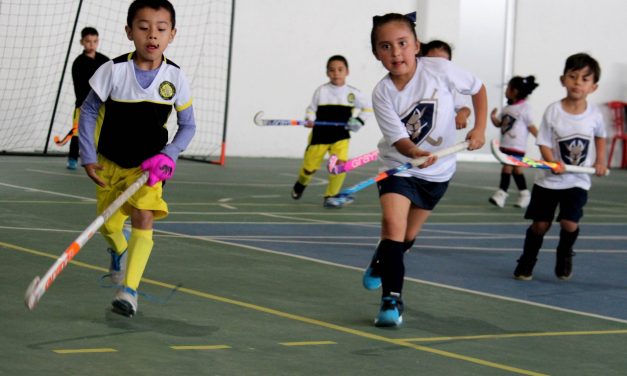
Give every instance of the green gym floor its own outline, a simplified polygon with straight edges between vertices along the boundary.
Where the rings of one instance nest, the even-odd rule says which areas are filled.
[[[99,281],[108,266],[105,242],[97,233],[60,275],[32,312],[24,306],[24,291],[35,276],[42,276],[62,252],[95,218],[94,185],[82,171],[65,170],[65,158],[1,156],[0,161],[0,283],[0,375],[396,375],[627,375],[627,171],[615,169],[607,178],[594,178],[576,247],[575,270],[571,281],[560,281],[553,275],[554,249],[558,235],[556,225],[547,236],[532,281],[520,282],[511,277],[528,224],[521,210],[513,207],[515,192],[502,210],[487,203],[498,183],[500,167],[495,163],[458,163],[458,173],[406,259],[407,274],[404,288],[405,322],[400,329],[381,329],[373,326],[381,292],[366,291],[361,285],[361,273],[373,252],[378,238],[380,214],[375,186],[358,192],[354,204],[341,209],[324,209],[321,202],[327,176],[321,170],[300,201],[291,200],[289,194],[301,160],[228,158],[225,167],[180,160],[173,180],[167,183],[165,195],[172,214],[155,226],[155,246],[140,288],[139,314],[130,319],[110,312],[114,290]],[[375,175],[377,167],[369,165],[348,174],[345,187]],[[527,182],[531,186],[535,171],[526,170]]]

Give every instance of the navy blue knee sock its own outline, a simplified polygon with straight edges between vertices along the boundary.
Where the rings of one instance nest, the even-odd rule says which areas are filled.
[[[396,293],[400,295],[402,291],[404,275],[405,271],[403,258],[406,247],[406,243],[386,239],[382,239],[379,245],[378,251],[381,277],[382,281],[382,296],[388,296],[392,293]]]

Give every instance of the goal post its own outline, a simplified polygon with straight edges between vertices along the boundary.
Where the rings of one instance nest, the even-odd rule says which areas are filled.
[[[100,42],[99,52],[113,58],[134,50],[134,45],[127,39],[124,29],[130,0],[2,0],[0,4],[0,52],[3,57],[0,72],[3,88],[0,92],[0,154],[64,155],[68,152],[69,143],[60,147],[53,142],[54,136],[65,136],[71,128],[75,99],[70,66],[83,49],[79,42],[81,29],[90,25],[98,30]],[[177,35],[165,52],[166,57],[181,67],[188,78],[192,92],[197,131],[189,146],[180,157],[224,165],[225,155],[231,53],[235,0],[171,0],[175,8]],[[167,125],[171,139],[176,129],[176,115],[172,114]]]

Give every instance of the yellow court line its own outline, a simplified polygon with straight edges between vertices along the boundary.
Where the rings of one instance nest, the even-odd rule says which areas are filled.
[[[544,332],[522,333],[501,334],[489,335],[460,336],[438,337],[405,338],[404,341],[413,342],[439,342],[446,341],[469,340],[496,339],[517,338],[542,337],[569,336],[601,335],[620,334],[627,334],[627,330],[597,330],[595,331],[576,331],[554,332]]]
[[[112,348],[93,348],[91,349],[61,349],[51,350],[54,352],[58,354],[73,354],[94,353],[106,353],[117,352],[117,350]]]
[[[142,278],[142,282],[170,289],[178,288],[178,291],[190,295],[249,309],[292,320],[297,321],[364,338],[409,348],[449,358],[468,362],[484,366],[503,370],[518,374],[536,376],[545,376],[545,374],[493,362],[477,358],[419,345],[400,339],[395,339],[327,322],[303,316],[296,315],[265,307],[199,291],[162,282],[145,278]],[[41,252],[2,242],[0,242],[0,246],[33,254],[55,259],[58,257]],[[72,261],[73,264],[95,270],[105,270],[105,269],[84,263]],[[216,241],[216,243],[232,244]]]
[[[300,342],[284,342],[278,343],[284,346],[307,346],[328,345],[336,345],[337,343],[333,341],[304,341]]]
[[[232,346],[224,345],[186,345],[188,346],[182,345],[178,345],[180,346],[170,346],[171,349],[176,350],[211,350],[230,349],[231,347]]]

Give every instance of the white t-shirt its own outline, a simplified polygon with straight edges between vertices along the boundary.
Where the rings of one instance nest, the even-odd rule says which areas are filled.
[[[388,74],[379,82],[373,91],[373,105],[377,122],[384,136],[378,143],[380,159],[388,170],[410,161],[409,158],[399,153],[393,144],[404,138],[408,138],[422,149],[432,152],[454,145],[456,139],[454,91],[466,95],[474,95],[480,90],[482,83],[478,78],[445,59],[423,57],[417,59],[417,68],[415,74],[401,91],[397,89]],[[412,176],[435,182],[442,182],[450,180],[455,171],[456,159],[453,154],[439,159],[435,164],[423,169],[413,168],[397,175],[402,176]]]
[[[527,147],[527,141],[529,133],[528,127],[533,124],[531,113],[531,109],[529,103],[523,100],[515,104],[509,105],[503,108],[503,110],[499,117],[502,124],[500,128],[501,134],[501,139],[500,146],[505,148],[512,149],[524,154]]]
[[[566,164],[589,167],[593,166],[596,157],[595,142],[596,137],[606,138],[606,130],[601,112],[597,106],[588,103],[585,112],[575,115],[564,112],[560,100],[549,105],[544,114],[536,142],[537,146],[543,145],[552,149],[554,161],[561,161]],[[576,187],[589,190],[591,185],[591,179],[589,174],[581,173],[566,173],[558,175],[553,174],[548,170],[542,170],[538,175],[535,183],[545,188],[552,189],[566,189]]]

